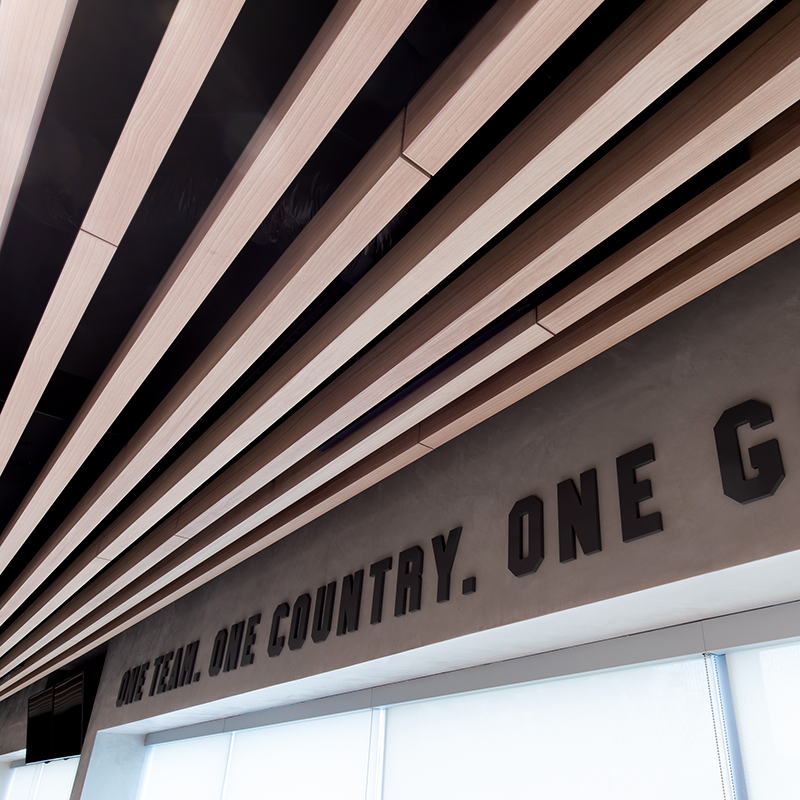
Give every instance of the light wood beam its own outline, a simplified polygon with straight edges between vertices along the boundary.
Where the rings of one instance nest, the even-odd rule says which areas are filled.
[[[328,283],[399,212],[427,178],[403,156],[404,132],[402,119],[398,119],[311,222],[207,349],[69,517],[57,536],[75,535],[78,526],[86,533],[117,504],[193,425],[315,297],[319,286]],[[428,82],[434,87],[450,86],[474,96],[477,86],[492,90],[492,94],[473,106],[467,115],[438,88],[432,92],[423,86],[416,106],[431,116],[433,127],[449,120],[458,125],[461,137],[472,135],[504,101],[506,90],[500,90],[500,82],[511,81],[512,86],[528,77],[595,8],[600,0],[575,0],[567,6],[532,0],[503,0],[482,21]],[[462,143],[457,136],[438,146],[437,152],[447,160]],[[74,576],[101,569],[107,562],[101,556],[93,566],[74,567]],[[419,137],[428,137],[426,126],[417,121],[415,128]],[[516,63],[521,46],[527,57]],[[68,585],[59,583],[60,591],[68,591]]]
[[[157,566],[139,581],[141,589],[153,588],[154,594],[87,637],[79,626],[46,646],[0,689],[1,701],[48,672],[90,650],[252,556],[276,540],[307,523],[349,497],[351,486],[358,492],[425,453],[418,442],[437,447],[583,363],[794,241],[800,219],[800,188],[795,184],[589,315],[424,422],[285,511],[266,522],[171,583],[161,586],[161,573],[167,573],[169,565]],[[98,618],[113,611],[102,607],[96,613]],[[380,462],[393,465],[384,471]]]
[[[395,316],[431,286],[427,283],[421,284],[423,280],[431,281],[430,273],[448,256],[439,247],[429,251],[439,257],[436,262],[429,258],[420,258],[412,271],[403,254],[409,250],[413,256],[420,247],[412,232],[387,257],[404,284],[400,287],[405,293],[402,307],[397,287],[398,279],[388,290],[380,286],[392,273],[383,269],[369,275],[345,299],[344,311],[337,305],[336,315],[329,315],[312,334],[300,343],[301,363],[305,365],[305,373],[299,372],[296,353],[292,351],[212,429],[181,459],[168,471],[163,479],[141,497],[101,538],[95,551],[97,569],[116,556],[168,512],[172,506],[206,479],[230,458],[232,448],[234,454],[270,424],[267,414],[276,414],[276,419],[302,397],[307,388],[289,402],[279,393],[276,398],[272,388],[307,382],[312,374],[314,380],[321,380],[328,372],[322,372],[318,351],[325,353],[325,348],[331,349],[339,360],[333,363],[333,369],[364,344],[364,318],[376,320],[370,324],[384,326],[387,317]],[[658,50],[661,58],[668,58],[670,67],[678,60],[687,68],[703,56],[687,31],[705,36],[707,32],[700,23],[706,18],[695,19],[684,9],[678,26],[674,8],[661,12],[662,7],[644,6],[641,17],[634,16],[617,33],[618,39],[612,36],[566,83],[562,85],[561,94],[557,92],[551,95],[551,102],[559,104],[564,96],[576,102],[572,90],[591,94],[596,90],[593,82],[587,79],[602,65],[613,71],[607,62],[619,48],[628,53],[624,58],[643,58],[649,72],[655,66],[646,57],[653,47]],[[250,453],[242,462],[226,472],[202,497],[203,502],[216,491],[213,502],[192,520],[194,531],[188,531],[182,520],[192,514],[192,506],[181,511],[182,529],[176,535],[186,537],[216,519],[269,479],[262,464],[253,467],[254,459]],[[465,182],[473,191],[485,192],[481,183],[481,177],[489,186],[496,185],[497,167],[514,158],[532,144],[524,138],[533,139],[534,153],[548,152],[548,146],[542,151],[538,137],[545,122],[552,125],[551,108],[546,102],[477,170],[478,180],[470,175]],[[49,566],[45,559],[49,556],[52,563],[59,559],[61,540],[57,540],[49,554],[40,555],[20,577],[6,594],[4,601],[6,607],[18,604],[37,582],[37,572],[42,575]],[[459,186],[443,204],[445,209],[456,208],[460,213],[453,222],[452,213],[448,221],[448,232],[455,230],[465,234],[463,210],[464,191]],[[273,474],[277,474],[302,456],[304,451],[287,451],[283,461],[273,459],[269,466]],[[674,47],[691,49],[694,62],[679,57],[674,48],[664,45],[665,29],[677,40]],[[627,118],[608,114],[609,110],[601,105],[597,113],[607,126],[621,126]],[[643,65],[628,61],[624,70],[625,82]],[[508,306],[515,299],[513,287],[508,287],[500,301]],[[477,210],[481,213],[497,212],[493,206],[496,195]],[[355,350],[342,353],[342,337],[347,334]],[[431,247],[427,239],[432,226],[421,225],[424,237],[422,246]],[[654,90],[649,85],[637,102],[646,105],[646,92]],[[459,247],[460,240],[450,236],[451,250]],[[466,295],[459,300],[460,308],[470,303]],[[640,107],[628,105],[626,112],[633,114]],[[441,222],[443,217],[436,209],[431,216]],[[711,26],[718,33],[718,17]],[[253,452],[258,458],[264,452],[263,448]],[[323,439],[339,430],[334,426]],[[467,201],[467,210],[475,207],[473,201]],[[583,97],[578,105],[582,108],[587,104]],[[621,45],[630,44],[633,49],[628,51]],[[528,174],[528,180],[536,180],[538,176]],[[498,161],[497,152],[502,154],[504,160]],[[711,43],[705,40],[704,47],[712,47]],[[409,287],[409,277],[416,281]],[[513,208],[520,210],[519,200]],[[547,132],[547,145],[552,143]],[[439,227],[434,227],[434,233],[438,235]],[[260,395],[267,395],[266,404]],[[214,451],[225,453],[221,458]],[[483,308],[492,309],[491,302]],[[331,331],[341,333],[331,337]],[[704,5],[704,14],[710,13]],[[574,132],[570,129],[568,133],[570,138]],[[277,437],[271,437],[270,446]],[[488,314],[498,313],[496,308]],[[325,433],[323,427],[316,430]],[[660,13],[668,14],[665,19]],[[570,170],[564,165],[565,172]],[[447,341],[447,334],[442,340]]]
[[[429,452],[428,448],[418,444],[418,432],[414,430],[399,437],[372,457],[365,460],[345,476],[332,482],[316,495],[302,513],[302,519],[306,522],[310,521]],[[107,624],[94,635],[91,646],[85,639],[71,646],[64,653],[63,638],[53,642],[50,650],[42,650],[35,659],[7,678],[4,685],[0,681],[0,701],[36,680],[31,674],[38,674],[43,660],[47,661],[51,653],[62,653],[43,666],[46,674],[77,657],[76,653],[91,650],[144,617],[140,615],[150,601],[140,604],[125,615],[124,621],[117,619]],[[287,533],[296,526],[292,518],[297,516],[289,513],[285,521]],[[105,617],[106,609],[101,606],[92,616],[91,623],[97,617]],[[70,637],[72,633],[68,632],[62,637]],[[171,566],[165,563],[163,569]]]
[[[713,236],[560,335],[551,339],[419,426],[419,441],[432,449],[448,441],[454,431],[451,421],[448,432],[439,424],[465,414],[470,417],[471,427],[499,410],[498,399],[504,408],[583,363],[795,241],[800,220],[800,187],[795,184]],[[188,579],[194,589],[258,552],[271,542],[295,529],[288,520],[294,513],[303,525],[308,521],[301,510],[316,503],[348,479],[345,473],[316,493],[247,534],[205,563],[210,572],[202,573],[202,566]],[[177,599],[177,594],[162,595],[158,608]],[[485,397],[494,392],[491,413],[484,405]],[[376,453],[367,460],[373,469],[380,456]],[[176,580],[172,588],[182,596],[186,593]]]
[[[556,336],[546,344],[433,416],[420,426],[420,440],[433,448],[441,445],[654,322],[693,299],[796,240],[800,215],[800,188],[794,185],[680,257],[674,262],[630,289]]]
[[[158,461],[251,364],[317,294],[321,285],[343,269],[396,213],[428,179],[402,156],[403,115],[400,116],[290,246],[239,310],[137,434],[100,480],[103,493],[117,492],[117,498],[104,500],[109,508],[138,482],[152,464]],[[95,545],[87,549],[56,581],[9,629],[12,638],[29,628],[34,620],[42,620],[112,560]],[[73,529],[99,500],[92,496],[79,503],[66,522]],[[146,459],[144,468],[134,460],[137,454]]]
[[[410,379],[588,250],[782,110],[800,94],[800,56],[792,71],[784,68],[788,59],[782,46],[800,32],[800,4],[796,4],[793,15],[786,14],[748,40],[735,53],[694,84],[501,243],[411,319],[245,455],[181,509],[176,535],[188,538],[207,526]],[[250,442],[293,404],[278,405],[274,388],[289,381],[282,372],[301,380],[298,361],[320,371],[319,359],[300,360],[293,350],[240,399],[166,474],[167,489],[159,482],[139,498],[98,540],[98,554],[111,560],[150,526],[141,527],[144,520],[157,521],[168,512],[167,497],[184,496],[212,474],[233,453]],[[342,330],[354,305],[345,303],[345,308],[336,307],[321,323],[322,337],[314,329],[298,347],[316,354],[318,339],[327,340],[327,329]],[[372,303],[363,314],[385,308],[385,295],[376,298],[371,286],[386,278],[387,271],[378,271],[364,289]],[[358,286],[347,297],[358,299]],[[402,242],[389,255],[399,252]]]
[[[535,312],[529,312],[453,366],[348,438],[323,452],[315,451],[277,480],[266,486],[187,543],[186,539],[176,534],[176,518],[170,518],[114,563],[71,601],[45,620],[55,601],[64,601],[92,576],[93,555],[82,554],[71,569],[41,596],[3,633],[0,644],[5,653],[0,659],[0,675],[13,667],[113,596],[128,609],[140,600],[141,591],[128,598],[124,588],[157,564],[171,566],[167,578],[171,580],[245,533],[356,464],[449,402],[531,350],[551,335],[535,323]],[[16,648],[8,649],[43,620],[34,637]],[[177,562],[167,556],[180,548],[181,555]],[[98,628],[108,620],[104,618],[93,626]]]
[[[123,408],[301,168],[414,17],[424,0],[340,0],[197,226],[100,379],[12,519],[0,540],[0,568],[5,567]],[[56,546],[58,560],[72,550],[75,543],[64,539]],[[116,216],[101,224],[116,225]]]
[[[546,59],[600,4],[599,0],[566,3],[561,0],[499,0],[408,105],[404,148],[405,155],[431,174],[435,174],[538,68]]]
[[[78,0],[4,0],[0,5],[0,74],[2,78],[0,89],[0,246],[3,241],[26,166]]]
[[[151,66],[39,324],[0,415],[0,472],[5,467],[107,268],[124,233],[245,0],[179,0]],[[34,490],[35,496],[24,499],[22,508],[33,505],[37,509],[7,528],[0,545],[0,567],[5,566],[20,542],[46,511],[53,493],[65,485],[72,473],[61,474],[57,466],[50,466],[56,486],[48,496],[46,487]],[[0,39],[0,74],[7,74],[3,68],[3,43]],[[48,5],[37,0],[24,0],[33,8]],[[0,38],[2,31],[3,3],[0,8]],[[64,3],[48,3],[54,10]],[[13,10],[17,0],[7,4]]]
[[[746,141],[750,157],[747,162],[629,244],[618,251],[539,306],[539,322],[554,333],[561,331],[670,261],[676,258],[744,214],[800,179],[800,104],[796,104]]]

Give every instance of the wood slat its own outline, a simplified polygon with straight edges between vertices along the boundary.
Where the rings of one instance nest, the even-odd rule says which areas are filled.
[[[334,481],[315,496],[313,500],[303,511],[303,520],[310,521],[429,452],[428,448],[418,444],[418,434],[415,429],[402,436],[338,480]],[[88,644],[84,641],[63,651],[63,641],[59,639],[52,643],[52,650],[42,650],[35,659],[26,664],[12,676],[8,677],[5,686],[0,691],[0,701],[37,679],[28,677],[39,670],[42,660],[47,661],[50,651],[63,653],[43,667],[48,672],[58,668],[55,664],[64,664],[75,658],[75,654]],[[146,616],[139,616],[147,604],[141,604],[125,615],[125,621],[116,620],[106,625],[95,634],[94,643],[87,648],[92,649]],[[96,617],[105,616],[106,610],[101,606],[87,622],[92,623]],[[286,521],[287,527],[295,528],[294,515],[289,514]],[[161,567],[168,570],[171,565],[165,562]]]
[[[101,586],[97,583],[70,605],[72,615],[61,613],[38,636],[48,638],[86,609],[95,607],[211,522],[201,539],[218,547],[253,528],[411,425],[421,421],[432,410],[502,367],[496,351],[503,337],[484,346],[333,449],[310,456],[217,521],[199,516],[190,503],[181,513],[181,524],[173,516],[110,570]],[[648,273],[656,270],[696,242],[708,236],[800,177],[800,109],[795,105],[750,138],[750,160],[611,258],[619,271],[630,272],[621,255],[640,265],[642,252],[648,252]],[[322,427],[330,410],[343,406],[342,398],[352,398],[379,385],[385,371],[390,372],[407,340],[428,346],[449,321],[458,321],[466,310],[480,309],[495,282],[505,280],[497,254],[490,253],[371,353],[367,359],[343,375],[305,407],[287,427],[296,434],[298,422],[311,417]],[[725,98],[725,88],[738,86],[741,76],[722,67],[717,75],[697,84],[672,103],[682,111],[677,115],[670,105],[646,127],[629,138],[514,234],[523,242],[542,238],[544,227],[563,239],[564,231],[552,220],[567,217],[582,219],[579,204],[594,202],[586,186],[604,186],[615,175],[619,193],[625,195],[627,186],[640,176],[641,166],[626,174],[621,166],[632,163],[632,156],[639,153],[642,163],[659,168],[647,154],[670,159],[670,143],[685,126],[684,116],[693,106],[704,107],[709,94]],[[669,179],[679,183],[699,168],[696,158],[712,160],[719,154],[708,150],[700,131],[695,133],[694,158],[687,158],[684,150],[677,173]],[[278,442],[271,450],[273,459],[285,454],[287,437],[279,430],[251,452],[260,468],[269,461],[271,438]],[[28,610],[0,642],[16,642],[46,615],[40,598],[37,615]],[[736,138],[750,123],[748,109],[737,123],[729,104],[722,103],[717,113],[726,117],[730,136]],[[520,346],[531,346],[537,339],[517,337],[531,321],[523,320],[503,334]],[[640,187],[636,200],[646,206],[670,187],[661,183],[647,192]],[[596,243],[582,240],[579,251],[559,250],[559,269]],[[604,217],[602,228],[605,236],[625,218]],[[6,669],[25,655],[19,650],[0,662],[0,669]],[[223,491],[241,484],[242,474],[222,479]],[[514,277],[532,289],[534,278],[523,270]],[[483,307],[482,324],[496,316],[497,306]],[[506,295],[506,304],[519,297],[519,288],[513,283]],[[67,598],[51,589],[48,608],[53,609],[58,598]],[[752,64],[733,55],[741,70],[749,72]],[[707,118],[705,130],[714,135],[714,114]],[[371,407],[381,396],[368,396],[361,409]],[[461,338],[457,336],[435,355],[439,356]],[[609,271],[604,262],[589,275]],[[606,206],[613,207],[613,193],[606,193]],[[722,140],[713,145],[723,149],[730,143]],[[201,495],[194,502],[210,508]],[[618,293],[629,284],[616,283]],[[514,236],[507,240],[514,252]],[[749,43],[748,52],[759,50]],[[476,378],[475,366],[483,370]],[[407,374],[397,380],[404,384]]]
[[[257,357],[316,295],[317,287],[328,282],[399,212],[425,179],[400,155],[404,137],[401,119],[396,121],[343,185],[325,205],[252,294],[241,309],[207,349],[69,517],[57,536],[82,536],[102,519],[117,503],[243,373]],[[521,80],[529,75],[597,5],[597,0],[576,0],[567,7],[556,9],[542,2],[533,13],[529,3],[502,3],[489,15],[487,24],[480,23],[429,82],[436,86],[452,84],[454,74],[463,90],[473,92],[472,83],[497,82],[494,74]],[[485,101],[460,123],[462,133],[471,136],[502,103],[502,95]],[[515,65],[508,60],[517,58],[521,40],[534,55]],[[452,140],[440,153],[452,155],[460,143]],[[455,112],[452,105],[441,108],[441,118],[449,118]],[[428,92],[423,106],[430,110],[434,101]],[[505,32],[514,40],[511,47],[503,46]],[[107,563],[101,557],[94,566],[95,573]],[[527,22],[521,29],[515,22],[522,16]],[[552,26],[557,23],[560,34],[556,36]],[[426,134],[424,128],[417,124],[420,135]],[[75,533],[79,525],[85,533]],[[530,22],[539,19],[539,27]]]
[[[30,345],[0,415],[0,472],[5,467],[107,268],[126,229],[245,0],[180,0],[173,15],[116,147]],[[4,566],[45,511],[51,499],[67,482],[72,473],[61,474],[55,465],[44,468],[53,471],[55,486],[48,496],[46,488],[35,488],[22,505],[37,507],[26,520],[24,510],[16,529],[13,521],[0,540],[0,565]],[[37,0],[24,0],[33,9],[46,5],[54,10],[63,3],[42,3]],[[15,0],[7,5],[12,11],[19,3]],[[0,61],[0,74],[8,74]],[[0,39],[0,59],[5,56]],[[0,121],[5,111],[0,105]],[[8,55],[16,55],[12,47]]]
[[[144,82],[82,225],[83,230],[118,246],[153,178],[240,11],[245,0],[179,0]]]
[[[182,508],[176,535],[188,537],[197,533],[363,413],[498,315],[742,139],[800,95],[800,57],[792,70],[786,70],[783,46],[800,32],[800,4],[743,44],[736,52],[688,89],[518,229],[350,370],[279,427]],[[271,373],[267,374],[165,474],[167,490],[158,482],[144,494],[99,538],[98,555],[112,559],[145,530],[142,521],[161,519],[169,510],[166,497],[184,497],[212,474],[230,453],[216,461],[212,454],[233,442],[241,449],[294,405],[276,406],[274,387],[285,381],[279,374],[297,369],[299,360],[291,350]],[[342,310],[337,306],[323,321],[321,328],[342,326]],[[316,353],[317,329],[298,344]],[[384,298],[368,293],[374,307],[385,309]],[[319,359],[307,359],[309,367],[321,372]],[[386,279],[387,271],[380,271],[374,278]],[[389,255],[397,253],[408,236]],[[304,377],[293,371],[294,381]],[[358,286],[344,300],[357,294]]]
[[[7,398],[0,412],[0,473],[8,462],[37,404],[60,360],[72,332],[116,250],[115,246],[80,230],[63,269]],[[76,316],[76,308],[81,312]]]
[[[323,452],[315,452],[191,540],[191,547],[183,549],[178,568],[172,566],[168,580],[174,579],[186,563],[200,563],[222,547],[359,462],[467,390],[513,362],[551,336],[535,323],[535,312],[530,312],[352,436]],[[121,603],[125,587],[157,564],[165,564],[169,555],[186,544],[187,539],[176,534],[176,519],[170,518],[114,563],[95,581],[49,618],[36,631],[35,638],[9,650],[94,574],[91,567],[94,555],[82,554],[73,565],[4,631],[0,643],[5,652],[0,660],[0,675],[12,668],[110,598],[116,597]],[[124,601],[126,609],[142,598],[135,596]]]
[[[260,551],[275,540],[310,521],[350,496],[348,487],[357,486],[360,492],[377,476],[391,474],[381,468],[381,460],[393,464],[392,470],[419,457],[425,452],[417,443],[417,436],[431,447],[440,445],[581,364],[795,240],[800,216],[800,188],[794,185],[590,315],[433,416],[418,429],[414,428],[313,494],[257,528],[173,582],[161,587],[159,575],[166,566],[158,567],[139,581],[142,588],[153,587],[154,594],[87,637],[77,627],[44,648],[0,689],[0,701],[33,682],[37,678],[88,651]],[[98,618],[104,614],[102,606],[97,612]]]
[[[4,532],[0,545],[0,567],[4,567],[69,481],[116,417],[282,194],[423,4],[423,0],[340,0],[194,231],[100,379]],[[56,549],[60,558],[75,546],[63,539]]]
[[[800,213],[800,187],[793,185],[658,272],[564,331],[540,348],[433,416],[420,426],[420,440],[434,449],[649,325],[681,306],[796,240]]]
[[[600,5],[599,0],[566,3],[561,0],[499,0],[444,64],[409,103],[404,150],[407,156],[431,174],[435,174],[472,135],[544,62],[549,55]]]
[[[800,104],[796,104],[747,140],[749,160],[710,188],[595,267],[539,306],[539,322],[552,332],[560,332],[623,291],[790,185],[800,178]]]
[[[168,451],[296,317],[317,295],[320,287],[341,271],[427,180],[427,176],[402,157],[403,120],[400,116],[284,253],[229,322],[101,478],[97,495],[84,498],[69,516],[65,527],[73,530],[107,494],[103,508],[110,508],[145,475],[150,466]],[[38,600],[35,608],[25,612],[25,630],[33,620],[40,620],[108,564],[111,557],[99,554],[97,546],[89,548]],[[97,522],[94,516],[83,524],[88,531]],[[22,630],[21,619],[14,624],[13,636]],[[137,456],[145,462],[143,467],[137,461]]]
[[[0,89],[0,246],[3,241],[34,140],[78,0],[4,0],[0,5],[0,74],[2,78]]]
[[[452,251],[462,248],[469,222],[483,219],[484,236],[508,222],[532,193],[545,191],[530,163],[543,169],[548,163],[537,159],[550,151],[554,110],[567,106],[567,120],[575,121],[576,107],[584,112],[594,99],[594,112],[578,115],[578,128],[584,128],[587,117],[604,124],[606,133],[616,130],[629,118],[601,103],[595,95],[602,91],[608,101],[617,98],[617,86],[597,85],[590,78],[601,68],[621,79],[627,88],[625,113],[633,115],[667,85],[658,81],[676,78],[676,63],[688,70],[717,40],[709,40],[709,29],[722,38],[731,32],[720,33],[721,11],[713,2],[699,8],[695,2],[680,8],[647,4],[623,26],[537,110],[411,234],[386,256],[392,267],[369,274],[326,319],[286,357],[150,489],[125,512],[98,543],[96,569],[122,551],[270,424],[269,413],[275,420],[307,393],[309,376],[318,382],[365,344],[364,327],[368,338],[436,283],[435,270],[456,266]],[[260,470],[239,486],[249,461],[230,470],[214,487],[220,497],[196,524],[208,524],[246,497],[267,479]],[[46,572],[61,559],[65,540],[57,533],[50,545],[36,557],[2,599],[6,609],[18,606]],[[651,74],[659,64],[649,58],[655,49],[664,69],[634,95],[628,81]],[[272,388],[300,385],[301,394],[288,401]],[[497,188],[497,175],[510,164],[515,165],[508,182],[516,185]],[[586,146],[585,140],[575,141],[573,128],[567,125],[565,135],[574,150]],[[497,197],[510,198],[515,199],[505,210],[505,217],[498,218]],[[328,349],[337,359],[325,372],[319,356]],[[724,11],[741,21],[743,11],[728,3]],[[561,166],[565,174],[581,153],[570,152],[570,159]],[[351,348],[342,353],[344,335],[350,336]],[[530,185],[520,187],[518,178],[524,172]],[[422,249],[426,257],[409,259]],[[441,248],[442,241],[451,245],[447,252]],[[539,139],[544,126],[546,141]],[[486,200],[487,189],[496,191]],[[259,392],[268,397],[266,404],[259,396]],[[405,296],[399,297],[398,282]]]

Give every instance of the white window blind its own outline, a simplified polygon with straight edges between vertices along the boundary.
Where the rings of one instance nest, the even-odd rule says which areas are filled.
[[[12,776],[6,800],[69,800],[77,769],[79,759],[77,757],[38,764],[28,765],[12,769]]]
[[[42,765],[42,771],[36,796],[36,800],[69,800],[79,761],[78,757],[62,760],[52,761]]]
[[[297,800],[364,800],[367,784],[372,711],[362,711],[283,724],[236,733],[232,749],[225,799],[273,797]]]
[[[798,766],[800,762],[800,657],[800,644],[791,644],[767,648],[729,653],[727,659],[749,800],[771,800],[797,797],[800,793],[798,786]]]
[[[35,795],[39,780],[41,771],[41,764],[33,764],[20,767],[17,767],[12,770],[12,777],[6,800],[35,800]]]
[[[439,800],[445,796],[464,800],[491,797],[591,798],[595,800],[673,800],[677,798],[722,798],[723,790],[703,658],[619,670],[412,703],[387,709],[384,800]]]
[[[175,800],[179,798],[190,798],[194,800],[219,800],[222,795],[231,738],[228,734],[172,742],[151,747],[148,752],[143,779],[140,785],[139,800]]]

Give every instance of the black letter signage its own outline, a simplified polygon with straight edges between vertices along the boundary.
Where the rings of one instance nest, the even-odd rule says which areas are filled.
[[[285,602],[278,605],[274,611],[272,621],[267,651],[269,657],[276,657],[282,652],[285,641],[285,637],[279,635],[280,623],[282,619],[288,617],[290,612],[290,608],[288,603]]]
[[[508,568],[517,578],[536,572],[544,559],[543,502],[537,497],[532,495],[515,503],[508,517]]]
[[[392,557],[387,557],[371,565],[369,575],[374,578],[373,595],[370,623],[374,625],[381,623],[382,615],[386,573],[392,569]]]
[[[312,639],[314,643],[319,643],[325,641],[331,632],[335,597],[336,593],[336,581],[332,581],[326,586],[321,586],[317,591],[313,621],[312,628]]]
[[[422,576],[424,556],[423,550],[418,546],[414,546],[401,552],[398,561],[398,574],[397,578],[394,617],[406,615],[406,611],[411,612],[420,610],[421,605]]]
[[[451,575],[462,531],[461,526],[451,530],[447,540],[441,534],[432,539],[433,550],[438,575],[437,592],[437,603],[447,602],[450,598]]]
[[[779,444],[774,438],[752,447],[748,451],[751,465],[759,474],[749,479],[745,477],[737,429],[748,423],[753,430],[774,422],[770,405],[754,400],[749,400],[724,412],[714,427],[714,431],[724,494],[742,504],[745,504],[774,495],[785,476]]]
[[[559,532],[559,555],[561,564],[575,560],[577,556],[576,538],[580,543],[584,554],[589,555],[601,551],[599,506],[596,469],[591,469],[580,474],[580,497],[571,478],[557,484]]]
[[[342,581],[342,586],[337,631],[337,637],[358,629],[364,573],[364,570],[358,570],[354,574],[345,576]]]
[[[654,448],[652,442],[617,458],[617,469],[620,515],[623,541],[628,542],[655,533],[663,531],[661,512],[654,512],[643,517],[640,516],[639,504],[653,497],[650,479],[636,481],[636,470],[655,461]]]

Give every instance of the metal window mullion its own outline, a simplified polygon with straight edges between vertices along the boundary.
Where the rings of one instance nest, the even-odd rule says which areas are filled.
[[[704,654],[713,722],[716,736],[723,788],[723,796],[732,800],[747,800],[748,797],[735,712],[730,685],[726,659],[724,654]]]
[[[385,735],[386,707],[372,708],[368,765],[368,770],[365,800],[381,800],[383,793],[383,781],[385,746]]]
[[[220,800],[226,800],[233,750],[236,732],[231,732],[228,752],[226,762],[222,788],[220,796]]]

